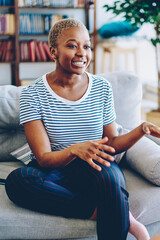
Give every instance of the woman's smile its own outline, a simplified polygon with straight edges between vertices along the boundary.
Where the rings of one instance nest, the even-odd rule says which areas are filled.
[[[86,64],[87,60],[72,60],[72,65],[76,66],[77,67],[81,67],[79,68],[83,67],[86,67]]]

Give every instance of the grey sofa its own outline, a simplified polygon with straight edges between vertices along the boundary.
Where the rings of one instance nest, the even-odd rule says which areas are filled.
[[[160,141],[154,138],[150,139],[143,137],[140,141],[124,154],[120,163],[126,178],[127,189],[130,195],[129,199],[131,212],[139,221],[145,224],[151,236],[160,232],[160,168]],[[7,197],[4,185],[0,185],[0,239],[75,239],[91,240],[96,238],[96,222],[92,220],[69,219],[40,213],[21,208],[12,203]],[[19,161],[9,154],[14,150],[24,145],[26,141],[23,129],[19,124],[19,96],[23,87],[18,87],[6,85],[7,86],[0,86],[0,178],[5,178],[13,169],[25,165]],[[104,75],[112,84],[114,95],[115,106],[117,117],[118,128],[119,134],[123,134],[124,128],[131,129],[140,124],[141,120],[141,107],[142,91],[140,81],[136,76],[128,72],[116,72]],[[129,234],[127,240],[135,239]]]

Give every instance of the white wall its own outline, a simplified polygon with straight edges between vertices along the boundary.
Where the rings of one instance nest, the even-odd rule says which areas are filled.
[[[152,25],[150,24],[145,24],[136,32],[135,36],[134,41],[132,41],[124,40],[124,43],[121,39],[121,43],[124,45],[129,45],[127,46],[134,44],[134,46],[137,46],[138,62],[138,75],[141,80],[143,84],[151,84],[157,86],[158,80],[156,64],[156,60],[155,49],[151,43],[149,39],[155,36],[155,32]],[[116,20],[120,20],[120,17],[116,17],[111,14],[112,13],[107,13],[103,7],[106,3],[107,4],[114,2],[113,0],[101,0],[97,1],[97,28],[99,28],[104,24],[111,21]],[[102,49],[98,44],[97,51],[97,72],[98,74],[101,70],[102,62]],[[116,70],[124,70],[124,66],[123,59],[117,58],[116,66]],[[98,37],[99,41],[102,41],[102,39]],[[131,70],[132,71],[133,70],[133,66],[132,65]],[[106,69],[109,70],[109,68]]]

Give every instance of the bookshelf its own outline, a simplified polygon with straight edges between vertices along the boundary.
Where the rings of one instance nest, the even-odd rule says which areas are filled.
[[[4,64],[9,64],[11,71],[11,84],[18,86],[26,84],[25,79],[29,79],[29,82],[37,77],[31,73],[29,77],[29,72],[35,69],[46,67],[46,69],[54,69],[54,64],[49,55],[47,47],[48,35],[49,30],[53,23],[61,18],[71,17],[75,17],[85,23],[90,33],[92,43],[93,59],[89,70],[95,74],[95,59],[96,55],[95,51],[96,41],[96,0],[63,0],[65,1],[53,0],[48,1],[40,0],[29,0],[31,1],[23,0],[0,0],[0,16],[6,17],[5,22],[5,31],[2,27],[2,19],[0,22],[0,67]],[[2,47],[2,43],[7,46],[9,58],[2,57],[2,48],[4,51],[4,47]],[[37,53],[36,58],[33,58],[32,45],[37,46]],[[26,77],[22,74],[27,72]],[[41,52],[41,56],[37,55]],[[39,72],[37,76],[41,76]],[[42,53],[39,49],[43,50]],[[4,52],[3,55],[6,56]]]

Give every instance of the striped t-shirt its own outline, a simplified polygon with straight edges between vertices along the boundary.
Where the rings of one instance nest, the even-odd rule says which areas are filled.
[[[48,135],[50,142],[52,151],[61,150],[75,143],[84,141],[101,139],[103,134],[103,126],[107,125],[111,123],[115,120],[115,113],[114,108],[112,91],[111,84],[105,79],[101,77],[87,73],[89,80],[88,88],[82,98],[76,101],[71,101],[63,98],[56,94],[50,87],[46,79],[46,75],[36,80],[31,84],[23,89],[20,99],[20,124],[35,120],[42,120]]]

